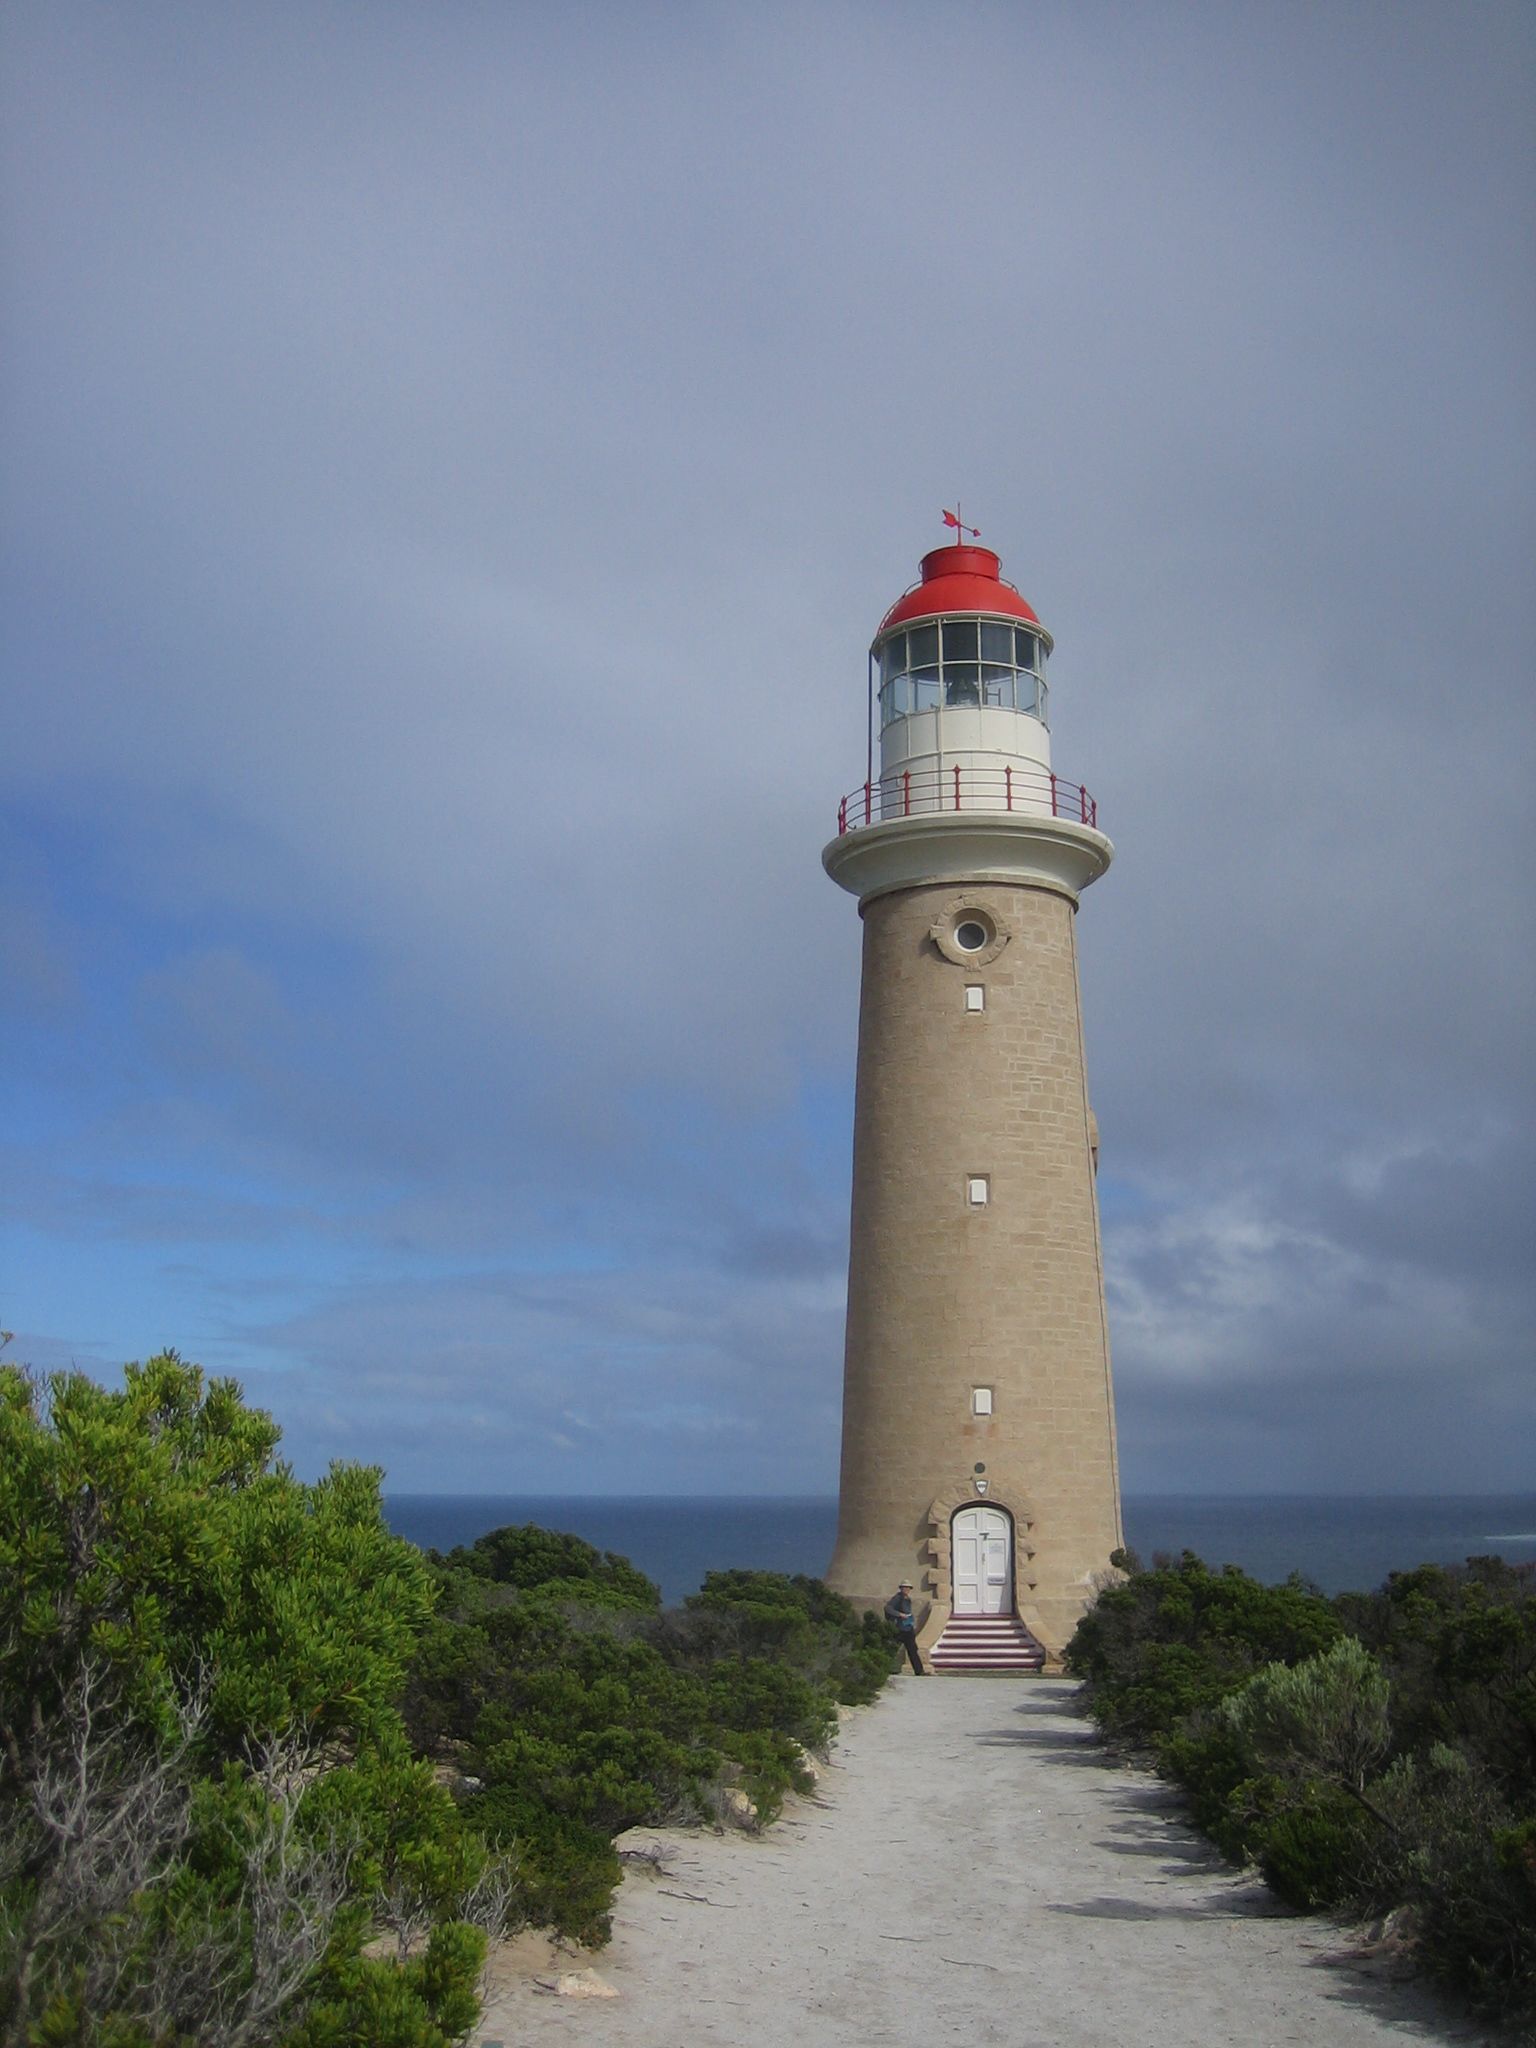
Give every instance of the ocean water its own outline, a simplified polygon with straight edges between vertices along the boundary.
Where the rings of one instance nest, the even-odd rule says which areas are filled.
[[[1212,1565],[1233,1562],[1262,1580],[1276,1582],[1296,1571],[1329,1593],[1373,1588],[1392,1571],[1497,1553],[1512,1563],[1536,1563],[1536,1494],[1492,1496],[1378,1497],[1286,1496],[1128,1496],[1123,1503],[1127,1542],[1144,1560],[1190,1548]],[[696,1589],[709,1570],[741,1567],[820,1575],[828,1563],[835,1535],[836,1501],[825,1497],[580,1497],[393,1494],[384,1503],[392,1529],[422,1547],[448,1550],[496,1527],[530,1522],[580,1536],[597,1547],[620,1552],[660,1585],[664,1600],[674,1604]]]

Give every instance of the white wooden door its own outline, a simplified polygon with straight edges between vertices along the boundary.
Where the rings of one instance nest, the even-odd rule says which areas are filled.
[[[953,1613],[958,1616],[1002,1614],[1012,1612],[1011,1525],[1005,1513],[990,1507],[962,1508],[952,1520]]]

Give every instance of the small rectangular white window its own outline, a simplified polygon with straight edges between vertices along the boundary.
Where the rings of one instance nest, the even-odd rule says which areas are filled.
[[[983,985],[967,985],[965,989],[965,1007],[968,1012],[982,1012],[985,1006],[985,991]]]
[[[989,1179],[985,1176],[970,1176],[967,1182],[968,1201],[971,1206],[985,1206],[989,1200]]]
[[[972,1413],[977,1416],[990,1416],[993,1412],[993,1390],[989,1387],[975,1387],[972,1396]]]

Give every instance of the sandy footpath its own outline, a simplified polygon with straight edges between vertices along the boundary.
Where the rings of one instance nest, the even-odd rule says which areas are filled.
[[[931,2048],[934,2043],[1006,2044],[1006,2048],[1269,2048],[1283,2044],[1482,2043],[1484,2033],[1448,2017],[1430,1996],[1355,1956],[1329,1923],[1288,1914],[1258,1883],[1231,1873],[1179,1816],[1176,1801],[1154,1778],[1107,1762],[1062,1683],[947,1678],[902,1682],[846,1722],[816,1801],[800,1801],[762,1838],[662,1833],[667,1875],[632,1870],[619,1893],[613,1945],[593,1963],[619,1996],[611,2000],[547,1996],[530,1976],[499,1983],[475,2041],[482,2047],[712,2048],[788,2040],[812,2048]]]

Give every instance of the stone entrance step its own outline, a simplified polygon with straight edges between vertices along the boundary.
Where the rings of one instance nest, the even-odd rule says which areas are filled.
[[[1044,1669],[1045,1649],[1015,1616],[952,1616],[929,1653],[929,1661],[934,1672],[991,1671],[1036,1674]]]

